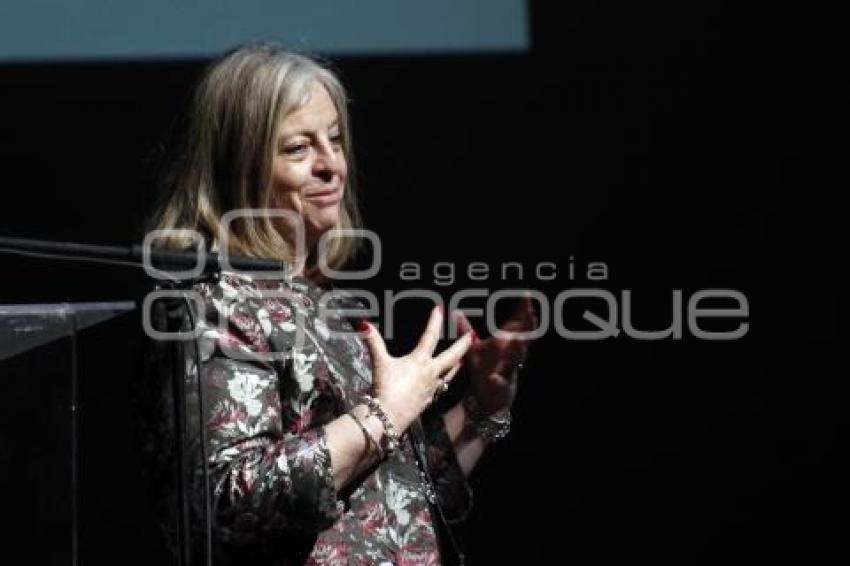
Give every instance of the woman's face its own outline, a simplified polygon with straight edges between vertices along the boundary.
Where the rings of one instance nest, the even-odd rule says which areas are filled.
[[[272,165],[271,177],[272,207],[295,211],[303,219],[307,249],[311,249],[321,235],[337,224],[347,175],[347,164],[343,150],[337,110],[328,92],[320,82],[313,81],[309,100],[305,105],[285,116],[281,122]],[[282,236],[293,244],[292,221],[281,219],[283,225]]]

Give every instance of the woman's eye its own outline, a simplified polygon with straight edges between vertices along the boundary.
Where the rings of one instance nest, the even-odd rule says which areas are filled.
[[[299,154],[307,150],[308,145],[304,143],[300,143],[298,144],[289,145],[284,147],[284,152],[289,155]]]

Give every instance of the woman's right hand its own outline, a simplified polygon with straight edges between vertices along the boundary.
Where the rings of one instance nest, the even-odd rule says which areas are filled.
[[[373,325],[363,322],[359,328],[368,347],[373,361],[373,396],[377,398],[400,435],[434,400],[437,390],[443,387],[443,383],[451,380],[460,368],[464,355],[477,338],[475,331],[471,330],[457,339],[453,344],[438,355],[434,356],[444,318],[442,306],[436,306],[432,311],[427,326],[416,347],[406,356],[395,358],[388,353],[385,342]]]

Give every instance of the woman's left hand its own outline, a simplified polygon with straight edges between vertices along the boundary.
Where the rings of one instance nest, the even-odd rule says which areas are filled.
[[[472,392],[482,412],[487,415],[503,412],[509,410],[515,397],[517,389],[518,363],[524,363],[532,339],[524,338],[514,334],[506,336],[495,335],[485,340],[479,340],[470,347],[463,360],[464,364],[470,373]],[[510,318],[501,325],[500,330],[507,333],[522,333],[537,329],[538,319],[530,297],[525,296],[520,301]],[[472,327],[463,313],[458,311],[456,320],[459,333],[464,334]]]

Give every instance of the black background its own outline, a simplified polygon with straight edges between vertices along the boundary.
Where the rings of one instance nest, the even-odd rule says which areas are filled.
[[[640,341],[623,336],[600,342],[567,341],[551,331],[535,345],[520,387],[513,433],[473,472],[476,508],[461,533],[471,564],[520,562],[593,564],[642,558],[673,563],[756,561],[783,558],[818,562],[846,553],[846,470],[838,461],[847,433],[839,384],[845,372],[838,338],[844,214],[837,197],[847,187],[848,50],[837,15],[807,4],[805,11],[737,3],[626,4],[531,3],[532,53],[525,55],[347,57],[334,60],[351,94],[355,142],[366,224],[383,237],[383,268],[365,287],[373,289],[435,288],[446,297],[465,287],[541,289],[552,301],[559,292],[575,286],[633,290],[635,326],[651,329],[669,325],[672,290],[737,289],[750,301],[749,332],[737,342],[708,342],[686,333],[682,340]],[[137,242],[145,213],[153,202],[156,168],[204,61],[0,65],[3,181],[0,234],[110,244]],[[83,377],[83,548],[93,562],[119,555],[126,564],[161,560],[162,551],[137,484],[125,405],[126,380],[132,375],[139,326],[125,319],[110,330],[88,330],[84,361],[107,369]],[[3,256],[2,303],[140,298],[146,280],[128,269]],[[422,303],[396,310],[402,324],[392,348],[400,353],[414,343],[429,308]],[[436,285],[432,271],[436,262],[452,262],[459,276],[449,288]],[[485,261],[494,272],[486,282],[469,282],[461,274],[472,261]],[[589,261],[606,262],[609,280],[590,283],[582,273]],[[424,267],[421,281],[400,281],[397,270],[405,260]],[[509,260],[526,266],[525,279],[500,279],[498,269]],[[558,265],[556,281],[540,281],[532,273],[539,261]],[[13,460],[4,459],[4,486],[16,484]],[[22,431],[37,443],[40,433],[19,422]]]

